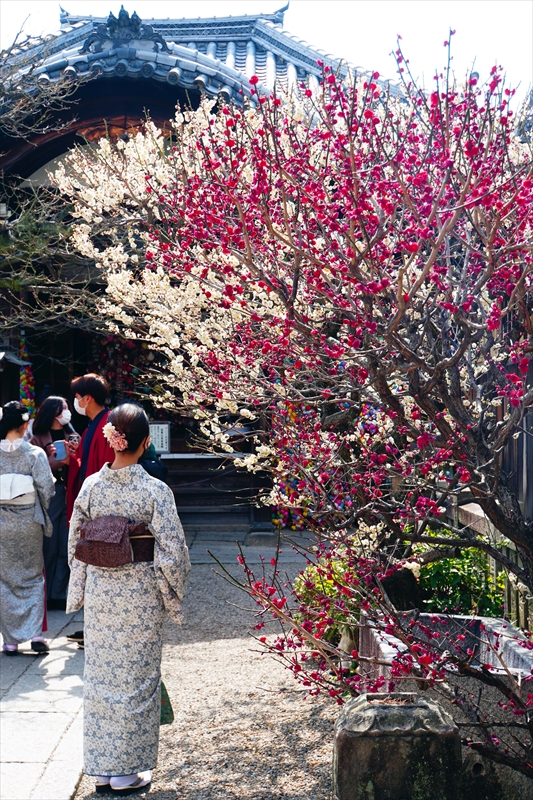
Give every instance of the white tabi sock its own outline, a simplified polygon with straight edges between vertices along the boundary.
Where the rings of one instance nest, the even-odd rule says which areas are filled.
[[[110,780],[111,788],[118,789],[126,788],[137,781],[139,778],[147,783],[149,783],[151,779],[151,771],[144,771],[146,772],[137,773],[125,776],[112,777]]]
[[[109,780],[113,782],[113,788],[125,788],[136,781],[139,777],[138,773],[130,774],[131,775],[113,777]]]

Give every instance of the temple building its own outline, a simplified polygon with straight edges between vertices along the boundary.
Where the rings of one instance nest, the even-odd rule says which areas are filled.
[[[97,78],[82,82],[76,94],[76,120],[60,132],[54,131],[33,140],[13,142],[2,159],[3,172],[28,178],[38,172],[49,162],[67,151],[74,142],[97,139],[107,132],[115,135],[137,126],[147,110],[155,123],[162,124],[174,116],[177,103],[198,104],[201,93],[238,102],[250,89],[248,79],[255,74],[259,79],[258,92],[270,92],[276,87],[295,92],[303,84],[316,91],[322,72],[316,61],[323,61],[342,74],[346,74],[351,65],[318,50],[283,30],[284,7],[275,13],[204,19],[174,19],[142,21],[135,12],[130,16],[123,7],[117,19],[112,13],[106,18],[80,16],[61,11],[61,31],[48,38],[44,60],[42,44],[34,46],[35,60],[43,60],[37,71],[43,81],[55,81],[62,77]],[[19,54],[32,59],[33,50],[22,45]],[[0,142],[1,152],[6,150],[4,143]]]
[[[351,68],[364,75],[366,71],[315,48],[283,29],[285,6],[274,13],[211,18],[143,20],[122,8],[117,17],[80,16],[61,9],[59,31],[42,42],[29,41],[12,50],[12,64],[36,63],[39,80],[50,84],[69,76],[76,81],[75,106],[58,113],[58,124],[43,134],[11,138],[0,130],[0,168],[5,185],[30,185],[35,188],[47,183],[47,174],[74,145],[98,140],[105,135],[115,139],[139,128],[147,113],[161,128],[174,116],[177,105],[197,106],[202,95],[237,103],[250,94],[249,78],[258,76],[257,93],[269,93],[274,89],[298,92],[302,86],[317,91],[322,73],[320,61],[345,77]],[[48,391],[68,396],[70,379],[89,370],[101,371],[111,381],[114,402],[142,389],[143,362],[154,357],[145,346],[75,327],[47,326],[45,331],[0,326],[0,403],[19,396],[30,406]],[[251,504],[262,478],[237,471],[229,459],[209,456],[195,448],[195,420],[173,416],[167,419],[154,409],[155,423],[153,434],[170,472],[170,481],[184,522],[199,530],[216,516],[219,531],[225,524],[232,538],[268,523],[272,514]],[[512,443],[505,455],[513,489],[529,515],[533,513],[533,495],[528,489],[528,478],[533,472],[533,450],[529,430]],[[0,197],[0,230],[12,212],[5,197]],[[0,292],[0,316],[10,313]],[[531,116],[526,123],[523,135],[531,136]],[[387,90],[398,94],[399,86],[388,83]],[[460,519],[462,524],[475,526],[470,519]]]
[[[258,76],[257,93],[270,93],[274,88],[297,92],[302,85],[316,92],[322,73],[318,60],[345,76],[351,65],[312,47],[282,28],[286,6],[273,13],[211,18],[143,20],[122,8],[117,17],[80,16],[61,9],[59,31],[47,37],[45,43],[28,40],[11,53],[12,62],[37,64],[38,80],[49,84],[69,76],[76,80],[75,106],[58,113],[59,124],[43,134],[14,138],[0,134],[1,169],[5,185],[46,185],[48,174],[73,145],[99,140],[105,134],[115,139],[139,128],[147,113],[159,127],[173,117],[177,105],[197,106],[202,94],[239,103],[250,91],[249,77]],[[20,395],[29,406],[49,392],[68,396],[70,379],[93,369],[109,377],[116,402],[138,389],[143,360],[152,354],[115,337],[58,326],[58,330],[17,329],[3,340],[0,332],[0,400],[4,402]],[[162,454],[170,470],[170,479],[183,519],[207,522],[212,512],[221,512],[233,534],[270,520],[270,510],[259,511],[250,504],[261,478],[236,471],[229,460],[215,459],[194,450],[194,421],[173,417],[167,430],[161,418],[161,450],[171,450]]]

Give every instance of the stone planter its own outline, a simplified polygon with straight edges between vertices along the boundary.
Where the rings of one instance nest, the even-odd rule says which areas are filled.
[[[336,724],[333,765],[333,791],[337,800],[460,800],[461,747],[459,733],[451,718],[434,700],[407,693],[365,694],[347,703]]]

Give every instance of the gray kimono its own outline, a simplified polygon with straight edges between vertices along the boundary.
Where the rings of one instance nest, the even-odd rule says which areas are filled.
[[[51,535],[51,526],[46,513],[50,500],[54,493],[54,482],[45,452],[25,441],[13,452],[0,451],[0,475],[12,473],[32,476],[35,489],[35,501],[30,505],[17,505],[0,501],[0,632],[6,644],[18,644],[41,634],[44,612],[43,535]]]

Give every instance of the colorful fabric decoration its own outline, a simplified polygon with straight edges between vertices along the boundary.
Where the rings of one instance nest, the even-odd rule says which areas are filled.
[[[35,386],[32,368],[30,364],[20,367],[19,390],[20,401],[27,409],[30,414],[33,414],[35,410]],[[25,361],[29,361],[26,339],[22,330],[19,347],[19,357]]]

